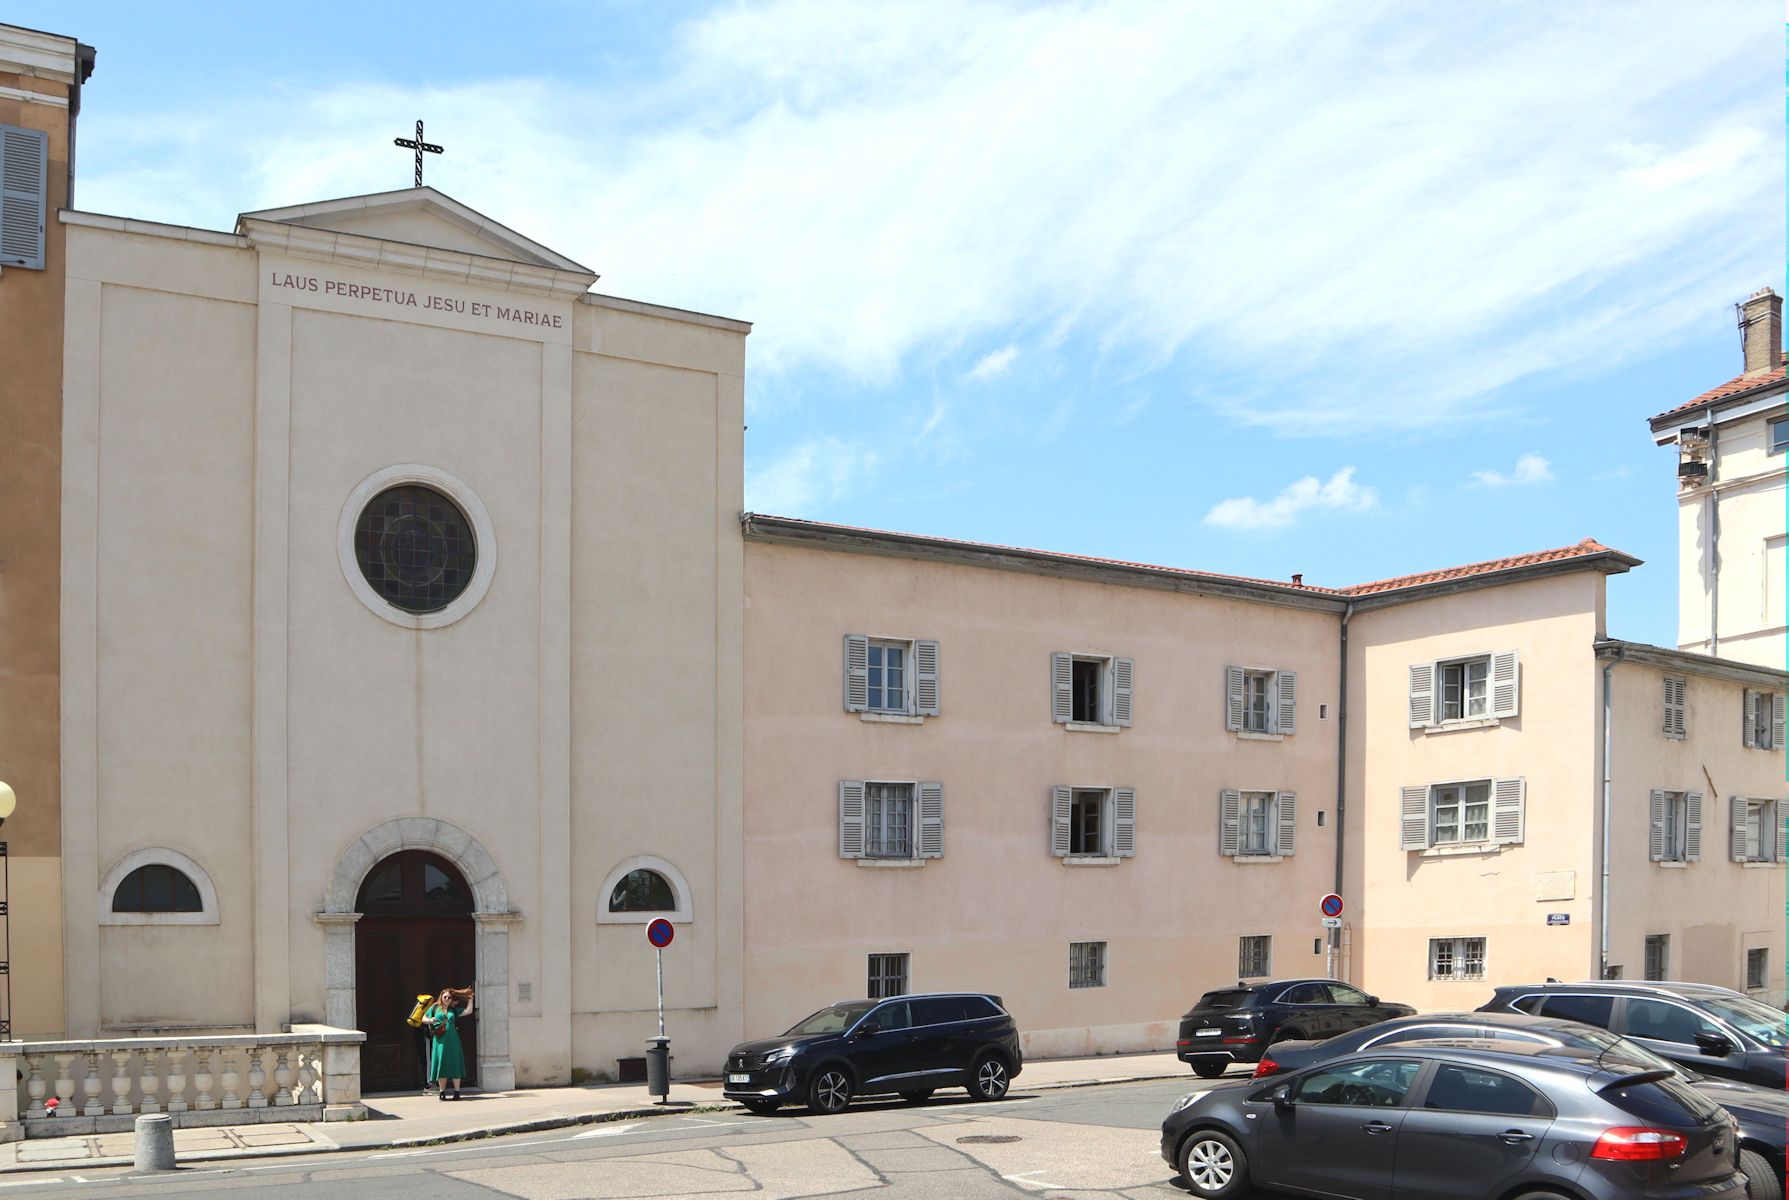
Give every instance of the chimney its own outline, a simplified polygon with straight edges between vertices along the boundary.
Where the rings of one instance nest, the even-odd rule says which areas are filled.
[[[1742,304],[1737,306],[1743,347],[1744,376],[1750,377],[1775,369],[1781,361],[1782,335],[1782,299],[1769,287],[1758,291]]]
[[[1296,587],[1302,587],[1302,573],[1292,574],[1291,579],[1292,585]]]

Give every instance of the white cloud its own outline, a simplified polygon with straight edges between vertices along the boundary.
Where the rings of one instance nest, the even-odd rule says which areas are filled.
[[[1011,344],[985,355],[965,374],[966,381],[978,382],[986,382],[1006,374],[1019,353],[1017,346]]]
[[[1536,484],[1551,481],[1554,477],[1549,460],[1537,454],[1526,454],[1519,458],[1512,473],[1507,475],[1495,470],[1481,470],[1472,473],[1472,477],[1479,485],[1495,487]]]
[[[1326,509],[1358,512],[1376,508],[1379,498],[1375,489],[1353,483],[1354,466],[1340,468],[1327,482],[1321,482],[1314,476],[1307,476],[1295,482],[1270,501],[1265,502],[1246,497],[1227,499],[1214,506],[1203,519],[1205,524],[1226,528],[1243,530],[1284,528],[1292,525],[1300,514],[1313,509]]]
[[[879,462],[876,453],[833,436],[802,440],[762,467],[748,469],[745,482],[746,510],[777,515],[810,517],[875,477]]]

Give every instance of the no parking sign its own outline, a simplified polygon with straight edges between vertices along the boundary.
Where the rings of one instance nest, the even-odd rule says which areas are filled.
[[[1320,904],[1321,913],[1324,917],[1337,918],[1341,915],[1344,907],[1343,899],[1339,894],[1329,893],[1322,897]]]
[[[647,940],[657,949],[662,949],[669,946],[674,938],[674,927],[668,919],[658,918],[648,924],[645,931]]]

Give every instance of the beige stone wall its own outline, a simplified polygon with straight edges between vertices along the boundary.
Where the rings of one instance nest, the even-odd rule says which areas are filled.
[[[820,1005],[866,992],[868,953],[910,953],[912,990],[970,989],[1002,994],[1036,1055],[1173,1047],[1178,1016],[1205,990],[1236,981],[1239,935],[1270,934],[1274,976],[1322,975],[1317,902],[1333,880],[1338,622],[1328,613],[984,568],[748,542],[746,548],[746,1030],[756,1037],[784,1028]],[[937,780],[944,784],[944,855],[916,869],[867,869],[838,856],[837,801],[839,779]],[[842,708],[842,637],[851,632],[939,640],[941,713],[919,725],[868,722]],[[1136,787],[1136,855],[1113,866],[1068,867],[1048,851],[1050,786]],[[1056,650],[1134,658],[1134,725],[1115,734],[1073,732],[1051,721],[1049,658]],[[1293,790],[1299,794],[1298,847],[1284,862],[1241,865],[1218,854],[1221,788]],[[1224,728],[1224,668],[1231,663],[1298,670],[1297,732],[1279,741],[1244,741]],[[1108,986],[1068,988],[1069,942],[1108,941]]]

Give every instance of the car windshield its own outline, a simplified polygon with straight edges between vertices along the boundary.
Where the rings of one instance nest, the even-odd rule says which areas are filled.
[[[786,1031],[786,1036],[807,1036],[842,1032],[861,1018],[875,1005],[868,1001],[834,1005],[815,1013]]]
[[[1789,1037],[1785,1023],[1789,1019],[1784,1012],[1747,997],[1735,996],[1731,997],[1711,997],[1703,1000],[1701,1005],[1706,1012],[1726,1022],[1771,1047],[1779,1049],[1789,1048]]]

